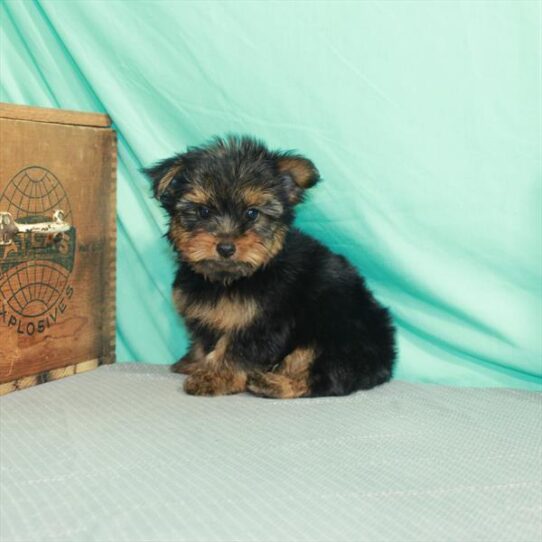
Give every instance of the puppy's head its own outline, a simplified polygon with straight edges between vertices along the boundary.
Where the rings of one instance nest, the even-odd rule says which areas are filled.
[[[226,139],[215,139],[209,145],[191,148],[185,153],[171,157],[146,170],[153,183],[154,194],[171,217],[168,238],[183,260],[210,280],[228,282],[253,273],[259,268],[266,265],[282,248],[285,236],[294,216],[293,207],[303,199],[304,191],[319,181],[319,174],[311,161],[292,152],[270,152],[262,143],[250,138],[230,137]]]

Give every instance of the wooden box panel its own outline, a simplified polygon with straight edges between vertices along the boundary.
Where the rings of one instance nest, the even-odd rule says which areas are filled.
[[[2,104],[0,110],[0,211],[10,212],[16,221],[22,223],[50,221],[55,209],[62,209],[71,228],[58,240],[49,235],[34,233],[18,234],[14,243],[0,248],[0,391],[5,392],[114,361],[115,313],[115,206],[116,138],[107,115],[60,111]]]

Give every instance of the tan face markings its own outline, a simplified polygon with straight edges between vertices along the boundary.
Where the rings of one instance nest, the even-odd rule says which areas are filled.
[[[188,201],[188,202],[202,205],[206,205],[210,200],[210,194],[200,187],[193,187],[191,190],[183,195],[182,199]]]
[[[216,237],[213,235],[204,231],[200,231],[188,236],[183,246],[182,253],[188,261],[196,262],[204,260],[216,259],[217,255],[216,250]]]
[[[270,192],[253,187],[244,188],[241,192],[241,198],[245,203],[247,207],[255,207],[262,206],[269,202],[273,199],[273,195]]]
[[[237,250],[230,260],[250,264],[253,268],[258,268],[268,263],[282,249],[287,229],[279,226],[270,239],[264,238],[251,229],[239,237],[232,239]],[[216,249],[218,239],[215,235],[201,230],[190,232],[183,229],[176,221],[172,221],[170,229],[170,236],[176,248],[187,262],[196,263],[205,260],[220,260]]]
[[[264,373],[258,372],[250,375],[248,381],[248,390],[257,395],[272,398],[293,398],[302,397],[310,395],[310,368],[316,356],[314,348],[298,348],[285,357],[279,366],[277,372],[270,372]]]
[[[286,232],[286,228],[278,228],[271,239],[265,239],[260,236],[254,231],[249,231],[236,240],[236,247],[237,251],[235,257],[237,261],[245,262],[250,264],[255,267],[260,267],[264,265],[280,251],[283,245]]]
[[[178,220],[172,220],[170,228],[170,236],[176,248],[182,255],[184,259],[190,262],[197,262],[210,259],[216,259],[216,237],[210,233],[200,230],[189,232],[182,227]]]

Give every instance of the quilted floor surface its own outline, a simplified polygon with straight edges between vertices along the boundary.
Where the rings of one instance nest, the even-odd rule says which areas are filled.
[[[135,364],[119,364],[8,395],[0,399],[0,450],[1,454],[0,539],[4,542],[124,542],[155,541],[160,542],[387,541],[536,542],[542,539],[542,394],[502,389],[468,389],[396,382],[348,397],[281,401],[261,399],[248,395],[214,398],[192,398],[181,391],[182,376],[170,374],[165,367]]]

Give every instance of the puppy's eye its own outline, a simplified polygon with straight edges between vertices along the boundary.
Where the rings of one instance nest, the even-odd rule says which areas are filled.
[[[245,215],[248,220],[254,221],[259,215],[259,210],[254,208],[250,208],[245,211]]]
[[[205,219],[209,218],[210,214],[210,209],[207,207],[202,205],[198,207],[198,215],[201,217],[199,218]]]

